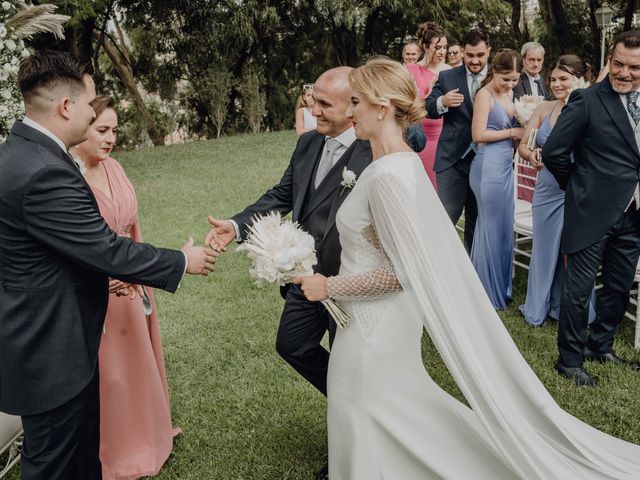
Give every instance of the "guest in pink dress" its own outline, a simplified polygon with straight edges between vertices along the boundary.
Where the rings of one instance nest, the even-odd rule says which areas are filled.
[[[419,26],[417,34],[418,42],[425,53],[421,61],[414,64],[407,64],[406,66],[416,82],[420,98],[426,98],[434,85],[440,71],[451,68],[446,64],[447,40],[445,30],[440,26],[432,22],[425,22]],[[426,147],[419,154],[425,169],[435,189],[436,187],[436,175],[434,171],[434,167],[437,145],[443,126],[443,118],[435,119],[423,118],[422,125],[427,140]]]
[[[103,480],[128,480],[157,474],[172,451],[173,437],[180,433],[179,428],[172,428],[168,391],[159,326],[153,294],[150,288],[130,285],[111,279],[109,301],[99,353],[100,399],[100,459],[102,463]],[[137,198],[133,187],[119,163],[109,156],[115,142],[118,122],[113,99],[109,97],[97,97],[93,104],[97,116],[89,130],[87,140],[72,149],[71,153],[80,163],[86,179],[94,194],[103,217],[111,228],[120,235],[142,242],[137,213]],[[153,310],[146,316],[143,300],[146,295]]]

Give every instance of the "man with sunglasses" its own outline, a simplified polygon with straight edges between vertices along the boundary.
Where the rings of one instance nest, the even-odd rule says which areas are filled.
[[[460,66],[463,62],[462,55],[462,48],[460,44],[455,42],[449,44],[447,52],[447,63],[453,68]]]

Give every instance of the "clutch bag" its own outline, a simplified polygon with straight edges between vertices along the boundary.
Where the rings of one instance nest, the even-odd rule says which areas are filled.
[[[536,149],[537,147],[536,139],[538,131],[539,130],[534,128],[531,131],[528,138],[527,145],[528,150],[532,151]]]

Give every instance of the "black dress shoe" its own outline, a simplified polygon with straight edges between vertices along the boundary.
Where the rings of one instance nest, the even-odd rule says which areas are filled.
[[[555,365],[556,371],[561,375],[566,378],[573,381],[576,385],[581,386],[597,386],[596,381],[585,371],[583,367],[567,367],[558,362]]]
[[[327,480],[329,479],[328,470],[328,464],[325,464],[320,471],[316,474],[315,479],[316,480]]]
[[[621,365],[629,367],[636,371],[640,371],[640,363],[624,359],[616,355],[613,351],[606,353],[602,354],[593,352],[585,347],[584,356],[585,360],[591,361],[595,361],[601,363],[609,363]]]

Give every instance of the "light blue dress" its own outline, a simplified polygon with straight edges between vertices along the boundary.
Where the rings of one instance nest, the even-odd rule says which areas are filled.
[[[527,293],[525,303],[519,307],[529,325],[541,326],[548,316],[558,320],[564,272],[560,251],[564,216],[564,202],[565,192],[561,190],[556,180],[547,168],[542,168],[538,174],[532,202],[533,230],[532,252],[528,280]],[[550,122],[552,112],[545,117],[537,133],[536,142],[537,146],[542,148],[553,128]],[[589,314],[589,324],[595,318],[594,295],[592,295]]]
[[[513,148],[511,138],[479,145],[476,155],[471,164],[470,175],[470,185],[476,197],[478,208],[478,214],[471,253],[471,260],[490,300],[496,309],[505,309],[511,300],[512,292],[512,270],[514,239],[514,217]],[[515,118],[510,116],[496,99],[488,116],[487,129],[499,131],[514,128],[517,124]]]

